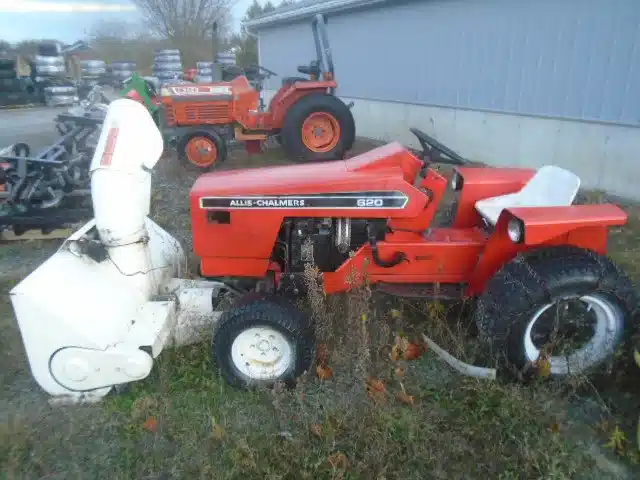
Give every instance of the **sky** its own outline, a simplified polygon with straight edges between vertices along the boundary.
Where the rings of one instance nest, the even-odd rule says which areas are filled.
[[[127,0],[0,0],[0,40],[15,42],[30,38],[54,38],[67,43],[73,42],[81,38],[101,19],[131,19],[137,16],[134,6]],[[241,20],[252,0],[238,0],[233,10],[234,23],[234,29],[239,29]],[[265,0],[258,0],[263,4]]]

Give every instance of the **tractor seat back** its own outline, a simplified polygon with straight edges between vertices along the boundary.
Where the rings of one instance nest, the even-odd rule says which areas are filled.
[[[322,73],[318,62],[314,60],[315,61],[311,61],[309,65],[303,65],[297,67],[297,71],[302,74],[319,77],[321,73]]]
[[[525,185],[520,191],[513,193],[480,200],[475,203],[475,208],[490,225],[495,226],[503,209],[517,207],[541,207],[568,206],[572,204],[579,189],[581,181],[579,177],[573,173],[557,166],[548,165],[540,168],[536,173]]]

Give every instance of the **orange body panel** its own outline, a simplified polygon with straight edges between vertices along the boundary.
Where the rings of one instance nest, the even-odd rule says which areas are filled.
[[[535,173],[536,169],[516,168],[463,167],[459,167],[455,169],[464,178],[464,186],[459,195],[458,208],[454,226],[460,228],[464,228],[482,225],[482,220],[475,207],[476,201],[485,198],[507,194],[520,190]]]
[[[388,262],[401,252],[405,259],[397,265],[386,267],[374,263],[371,243],[366,242],[333,271],[324,271],[324,287],[327,293],[347,290],[354,271],[367,273],[368,282],[407,283],[443,283],[466,284],[468,295],[477,295],[500,267],[520,252],[545,246],[569,244],[606,254],[608,227],[626,223],[626,213],[614,205],[581,205],[547,208],[516,208],[505,210],[492,232],[486,230],[474,207],[476,200],[518,191],[536,171],[529,169],[459,168],[464,178],[456,219],[452,228],[429,228],[446,188],[447,180],[434,170],[429,170],[425,178],[417,177],[423,163],[400,144],[394,142],[349,159],[329,162],[207,173],[198,178],[190,193],[195,252],[201,259],[201,271],[204,276],[238,276],[260,278],[274,270],[274,252],[285,220],[293,218],[323,218],[384,219],[389,229],[377,243],[378,256]],[[353,194],[375,198],[380,192],[392,193],[400,203],[380,204],[378,209],[361,199],[356,207],[341,203],[339,207],[308,201],[320,195],[326,200]],[[524,227],[524,242],[515,244],[507,235],[507,225],[512,218],[520,219]]]
[[[161,100],[165,110],[165,116],[169,126],[192,126],[237,124],[249,131],[267,132],[276,131],[282,127],[285,116],[290,107],[301,98],[312,93],[326,91],[337,86],[336,81],[302,81],[282,86],[271,101],[268,111],[260,112],[260,94],[250,84],[245,76],[239,76],[228,82],[219,82],[211,84],[181,85],[169,85],[161,88]]]

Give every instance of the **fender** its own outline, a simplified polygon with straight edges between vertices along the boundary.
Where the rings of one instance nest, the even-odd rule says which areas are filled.
[[[503,265],[511,260],[519,253],[538,248],[557,245],[572,245],[606,255],[609,228],[626,224],[628,214],[618,206],[611,204],[594,204],[543,208],[520,207],[504,210],[499,218],[494,231],[489,238],[484,252],[469,279],[468,294],[473,296],[482,293],[487,282],[498,270]],[[520,242],[513,242],[506,231],[511,220],[519,221],[523,233]]]
[[[572,239],[579,241],[581,247],[590,249],[606,255],[606,236],[609,227],[622,225],[626,224],[628,216],[626,212],[616,205],[610,204],[587,204],[555,207],[535,208],[520,207],[508,209],[507,213],[522,222],[524,234],[521,242],[528,246],[533,246],[546,243],[554,239],[567,236],[568,243],[575,244]]]
[[[306,81],[304,82],[296,82],[287,87],[283,87],[276,95],[277,101],[275,95],[270,104],[270,112],[271,116],[270,123],[271,128],[282,128],[284,117],[293,104],[302,98],[313,93],[326,93],[329,88],[337,88],[337,82],[333,81]]]

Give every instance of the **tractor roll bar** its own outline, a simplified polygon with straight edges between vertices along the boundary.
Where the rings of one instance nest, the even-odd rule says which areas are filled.
[[[322,14],[317,14],[312,21],[312,27],[318,61],[321,67],[321,70],[330,74],[332,81],[334,76],[334,66],[331,49],[330,47],[326,23],[326,16]]]

